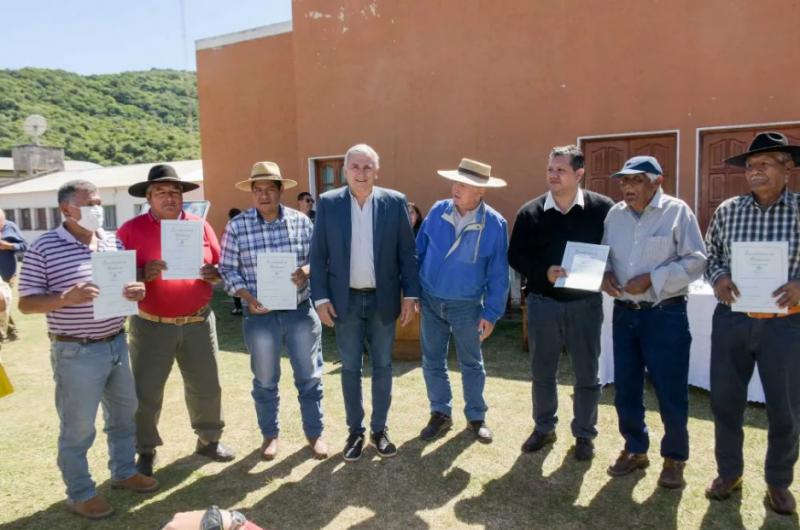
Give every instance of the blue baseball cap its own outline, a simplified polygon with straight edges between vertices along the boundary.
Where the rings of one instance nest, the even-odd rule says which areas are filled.
[[[657,159],[651,156],[646,156],[642,155],[633,157],[626,161],[621,170],[611,175],[610,178],[616,178],[625,175],[629,175],[641,173],[647,173],[651,180],[660,175],[663,175],[663,171]]]

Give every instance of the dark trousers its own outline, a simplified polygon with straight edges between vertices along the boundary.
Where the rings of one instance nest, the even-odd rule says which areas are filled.
[[[593,439],[596,435],[597,409],[601,391],[598,376],[598,360],[600,353],[600,338],[603,315],[601,295],[593,295],[579,300],[563,302],[530,292],[527,297],[529,334],[529,347],[532,358],[533,392],[533,416],[536,430],[543,433],[555,431],[557,420],[556,412],[558,407],[557,385],[558,363],[563,349],[571,355],[575,377],[572,430],[573,436]]]
[[[173,365],[177,361],[183,380],[185,398],[191,424],[196,434],[205,442],[212,442],[220,439],[225,424],[223,419],[217,355],[218,347],[214,312],[209,312],[207,319],[203,322],[180,325],[152,322],[135,315],[130,317],[129,325],[130,333],[129,342],[131,365],[139,404],[135,416],[137,432],[137,452],[149,453],[163,443],[157,427],[161,412],[165,387]]]
[[[661,456],[684,462],[689,458],[688,415],[688,373],[691,340],[685,302],[661,307],[635,310],[615,304],[613,315],[613,342],[615,389],[615,406],[618,414],[619,430],[625,440],[625,449],[632,453],[646,453],[650,445],[643,401],[645,370],[647,371],[659,402],[659,409],[665,432],[661,442]]]
[[[758,319],[748,317],[745,313],[733,312],[726,305],[718,304],[713,317],[711,348],[711,402],[715,423],[715,451],[719,476],[727,479],[743,475],[743,427],[748,385],[756,364],[763,385],[768,423],[768,441],[765,468],[766,483],[775,487],[789,487],[793,480],[793,469],[798,457],[798,437],[800,429],[800,314],[780,318]]]

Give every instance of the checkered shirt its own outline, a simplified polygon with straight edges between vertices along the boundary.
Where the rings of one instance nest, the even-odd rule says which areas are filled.
[[[752,194],[748,194],[731,198],[723,202],[714,212],[706,236],[706,245],[708,252],[708,258],[705,276],[712,286],[720,276],[731,274],[731,242],[749,242],[788,241],[788,262],[789,279],[800,279],[800,193],[790,192],[786,189],[776,202],[764,210],[760,207]]]
[[[278,218],[271,222],[264,219],[255,208],[249,209],[230,220],[223,234],[221,255],[219,270],[229,294],[233,295],[240,289],[245,288],[256,297],[257,290],[257,254],[267,252],[296,252],[297,266],[301,267],[309,263],[309,259],[313,225],[308,217],[296,210],[281,205]],[[310,290],[308,283],[298,290],[298,304],[308,299]]]

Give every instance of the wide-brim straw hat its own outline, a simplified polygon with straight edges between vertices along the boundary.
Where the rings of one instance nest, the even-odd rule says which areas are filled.
[[[772,132],[763,132],[756,135],[749,146],[747,151],[738,155],[732,157],[725,160],[725,164],[741,167],[745,167],[747,158],[755,154],[770,152],[788,152],[792,157],[796,166],[800,166],[800,146],[790,145],[787,137],[782,132]]]
[[[471,159],[463,158],[461,162],[456,170],[439,170],[438,174],[443,177],[450,180],[478,187],[493,188],[505,187],[508,184],[503,179],[491,176],[491,166]]]
[[[180,180],[179,176],[173,167],[165,164],[158,164],[151,167],[148,174],[147,180],[133,184],[128,188],[128,192],[131,196],[143,198],[146,197],[147,188],[152,184],[161,183],[175,183],[181,186],[182,193],[199,188],[199,184]]]
[[[235,187],[240,190],[245,191],[251,191],[253,182],[264,181],[275,181],[281,183],[281,189],[288,189],[297,186],[297,181],[290,179],[286,179],[281,176],[280,169],[277,163],[269,161],[261,161],[254,164],[251,170],[249,179],[242,181],[236,183]]]

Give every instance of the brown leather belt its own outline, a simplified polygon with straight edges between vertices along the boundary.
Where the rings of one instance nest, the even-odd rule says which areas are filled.
[[[643,310],[656,308],[687,302],[687,296],[677,296],[675,297],[667,298],[657,303],[647,302],[636,302],[624,300],[615,300],[614,303],[627,309],[638,310]]]
[[[180,325],[203,322],[207,320],[209,305],[207,304],[192,315],[177,317],[162,317],[150,314],[143,311],[139,310],[138,316],[143,319],[154,322],[175,325]]]
[[[51,341],[78,343],[85,345],[97,343],[110,342],[123,332],[125,329],[121,329],[111,334],[104,337],[96,338],[79,337],[64,335],[49,334]]]

